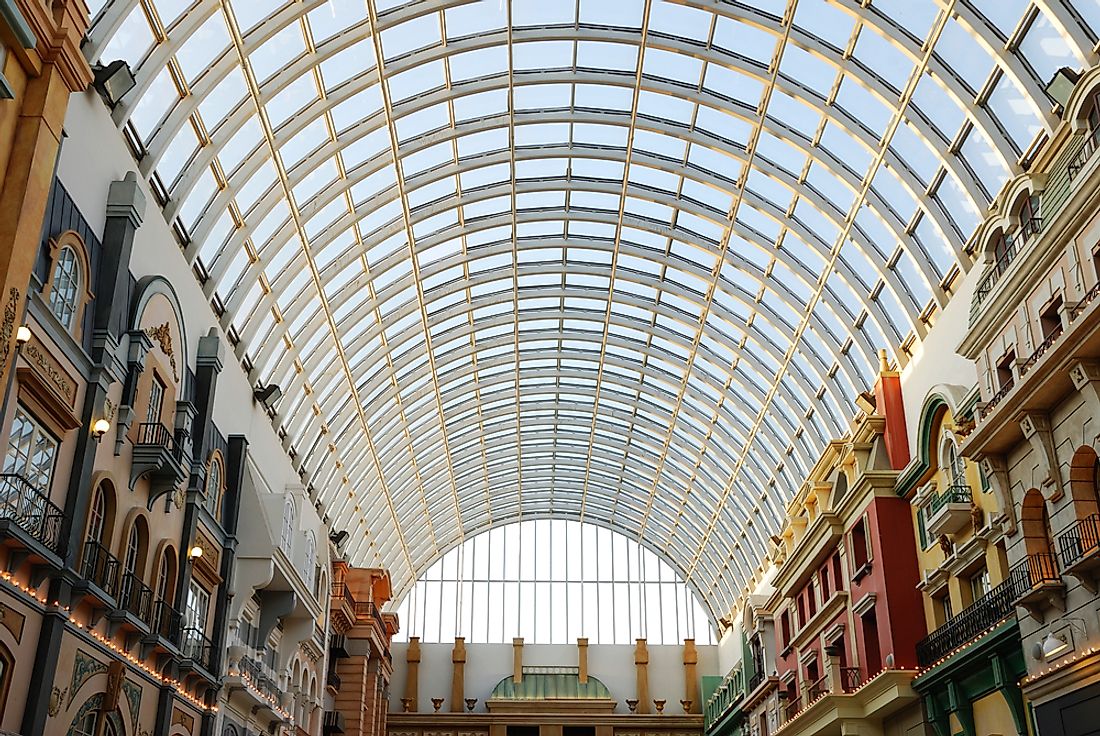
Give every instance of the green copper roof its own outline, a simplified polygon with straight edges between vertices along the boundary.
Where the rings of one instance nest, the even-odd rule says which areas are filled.
[[[515,684],[511,676],[502,679],[493,690],[490,699],[509,700],[608,700],[612,697],[607,687],[596,678],[589,676],[586,683],[580,683],[578,667],[550,667],[528,668],[524,667],[522,682]]]

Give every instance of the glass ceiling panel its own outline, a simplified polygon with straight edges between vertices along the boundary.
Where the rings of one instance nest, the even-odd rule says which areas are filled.
[[[847,422],[853,393],[869,386],[881,348],[902,365],[901,345],[924,336],[922,314],[945,306],[945,275],[970,268],[969,239],[985,205],[1019,169],[1018,158],[1054,121],[1042,88],[1055,68],[1083,64],[1100,15],[1069,0],[957,3],[949,18],[933,0],[608,2],[315,0],[286,3],[93,0],[94,25],[85,47],[95,63],[126,59],[138,85],[111,114],[144,153],[138,168],[170,192],[164,216],[189,236],[183,251],[221,303],[265,382],[282,381],[287,394],[277,420],[338,528],[350,530],[352,562],[390,567],[400,597],[444,551],[485,529],[536,514],[598,521],[639,540],[675,567],[711,617],[723,616],[746,583],[813,456]]]

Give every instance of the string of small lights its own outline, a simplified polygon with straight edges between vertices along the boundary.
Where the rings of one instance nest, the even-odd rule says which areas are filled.
[[[172,687],[178,695],[202,710],[213,713],[218,711],[217,705],[209,706],[187,692],[185,683],[159,672],[154,668],[125,650],[84,622],[79,621],[73,614],[72,610],[56,601],[49,603],[47,598],[36,589],[22,583],[7,571],[1,571],[0,578],[11,587],[43,606],[50,606],[66,615],[70,623],[80,630],[85,632],[114,654],[118,659],[126,661],[133,666],[140,669],[154,679]]]
[[[1087,658],[1092,656],[1099,651],[1096,647],[1089,647],[1075,656],[1068,656],[1044,669],[1023,677],[1020,682],[1021,685],[1026,685],[1036,681]]]
[[[974,637],[944,655],[931,664],[919,670],[918,677],[937,667],[956,655],[976,645],[987,636],[1002,626],[1007,619],[1002,619]]]

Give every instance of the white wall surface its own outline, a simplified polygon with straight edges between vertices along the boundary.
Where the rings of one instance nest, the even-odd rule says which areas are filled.
[[[137,166],[103,104],[93,91],[70,96],[64,129],[67,136],[62,145],[57,175],[94,231],[102,236],[105,219],[105,205],[110,182],[124,178],[128,171],[137,172]],[[130,269],[137,279],[150,275],[162,275],[170,281],[182,306],[188,365],[193,367],[198,341],[218,322],[207,300],[193,275],[144,178],[138,173],[138,179],[146,198],[144,222],[136,234]],[[242,434],[248,437],[250,454],[256,466],[263,469],[266,482],[276,490],[300,482],[266,415],[252,399],[252,386],[219,326],[218,333],[222,341],[224,369],[220,375],[213,414],[214,422],[223,435]],[[323,558],[324,538],[318,540],[319,554]]]
[[[478,698],[477,712],[485,712],[484,702],[498,682],[512,674],[513,650],[511,644],[466,644],[467,660],[465,668],[465,697]],[[634,697],[636,682],[633,645],[590,645],[588,654],[589,674],[604,683],[617,703],[616,713],[629,712],[624,700]],[[649,687],[651,699],[666,699],[666,713],[682,713],[679,701],[685,696],[681,646],[663,646],[649,646]],[[421,644],[418,710],[432,711],[431,697],[446,698],[442,710],[449,710],[452,677],[451,644]],[[523,651],[524,664],[531,666],[577,666],[577,648],[572,645],[546,645],[526,644]],[[405,685],[407,643],[395,643],[392,648],[394,672],[390,687],[390,711],[400,712]],[[717,646],[697,646],[699,661],[697,671],[698,676],[725,674],[719,671]]]
[[[957,349],[967,332],[971,302],[975,287],[984,270],[983,264],[976,264],[962,280],[958,290],[952,297],[946,308],[938,314],[935,324],[915,350],[913,358],[901,372],[901,379],[910,453],[917,451],[917,433],[922,406],[928,394],[936,387],[944,385],[954,387],[952,394],[960,398],[970,391],[977,382],[977,371],[972,362],[958,354]]]

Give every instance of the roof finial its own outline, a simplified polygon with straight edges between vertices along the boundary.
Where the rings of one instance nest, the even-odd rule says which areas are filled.
[[[888,372],[890,369],[888,361],[887,353],[887,349],[879,349],[880,367],[880,372]]]

